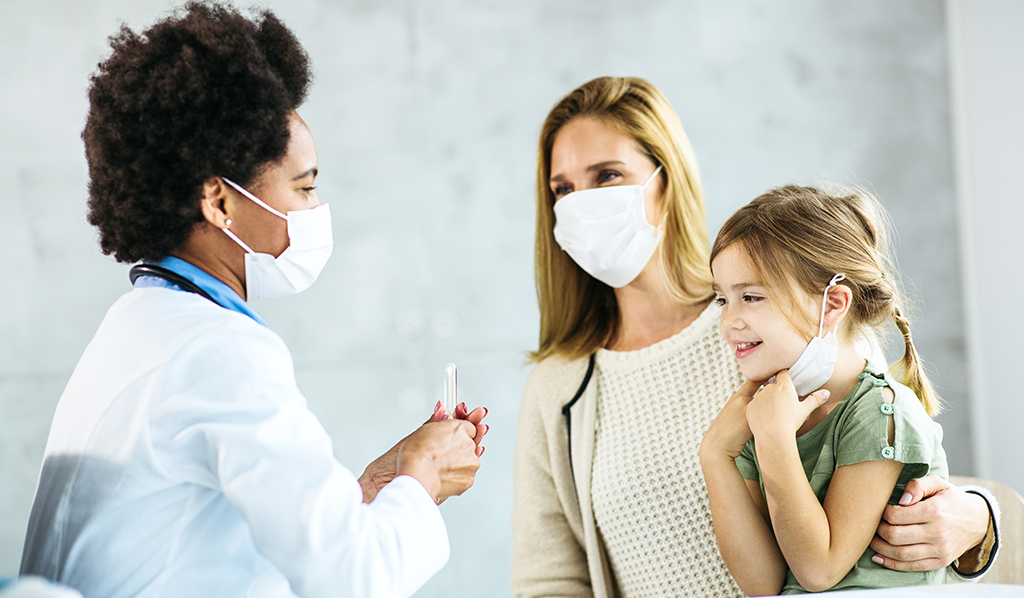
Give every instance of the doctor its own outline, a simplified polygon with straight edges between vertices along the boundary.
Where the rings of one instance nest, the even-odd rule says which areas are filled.
[[[125,28],[112,39],[113,52],[93,77],[84,137],[90,176],[89,221],[99,229],[101,249],[123,263],[145,262],[132,272],[135,287],[111,307],[69,381],[54,416],[23,554],[22,573],[41,575],[74,587],[90,598],[129,596],[409,596],[444,565],[449,555],[447,533],[437,503],[470,487],[480,463],[483,407],[468,413],[462,404],[452,418],[441,411],[356,477],[334,458],[332,442],[297,388],[289,349],[245,301],[300,292],[314,282],[332,249],[330,210],[314,191],[319,162],[310,130],[296,112],[311,82],[307,56],[292,33],[268,10],[251,19],[224,5],[193,3],[139,35]]]

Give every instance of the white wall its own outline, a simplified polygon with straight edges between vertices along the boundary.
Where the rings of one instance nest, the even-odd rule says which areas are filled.
[[[440,388],[442,364],[455,360],[465,399],[490,406],[492,430],[476,488],[444,505],[453,541],[452,563],[417,596],[451,596],[461,587],[481,596],[507,596],[510,540],[511,459],[524,352],[536,344],[537,320],[532,278],[533,176],[537,131],[556,99],[595,75],[642,75],[660,86],[680,113],[702,164],[712,232],[732,211],[771,185],[807,180],[819,173],[872,185],[891,211],[901,234],[900,258],[904,276],[921,298],[915,336],[950,407],[942,419],[954,472],[974,472],[957,236],[944,5],[941,0],[792,1],[560,0],[271,0],[267,3],[293,27],[312,57],[318,78],[303,113],[317,140],[321,171],[318,188],[335,215],[336,252],[316,286],[300,296],[256,305],[293,350],[300,386],[334,438],[338,457],[355,471],[426,417]],[[86,175],[81,140],[88,77],[120,20],[144,28],[171,5],[165,0],[0,0],[0,234],[5,250],[0,263],[0,576],[15,572],[50,418],[63,386],[109,304],[128,288],[127,267],[101,256],[85,215]]]
[[[966,311],[974,414],[974,433],[979,475],[1001,481],[1024,492],[1024,467],[1021,462],[1020,436],[1024,419],[1024,404],[1020,379],[1024,320],[1015,308],[1019,298],[1024,297],[1024,268],[1020,259],[1024,205],[1020,174],[1024,171],[1024,9],[1024,3],[1017,0],[947,0],[954,105],[957,176]]]

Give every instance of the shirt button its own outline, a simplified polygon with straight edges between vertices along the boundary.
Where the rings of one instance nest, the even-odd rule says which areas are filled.
[[[884,414],[889,415],[894,412],[894,408],[892,404],[886,402],[881,404],[881,412]]]
[[[893,459],[895,454],[894,448],[890,446],[887,446],[882,449],[881,453],[884,459]]]
[[[857,376],[858,380],[863,380],[867,375],[867,373],[862,372]]]
[[[874,386],[879,387],[887,385],[884,379],[875,379],[873,382]]]

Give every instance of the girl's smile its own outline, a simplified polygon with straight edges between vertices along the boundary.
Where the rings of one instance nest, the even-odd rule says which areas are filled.
[[[731,246],[718,253],[712,264],[714,283],[713,288],[717,295],[716,302],[722,306],[720,329],[723,336],[733,349],[745,378],[756,381],[765,381],[779,371],[790,367],[795,363],[807,345],[809,338],[796,331],[769,300],[765,288],[740,247]]]

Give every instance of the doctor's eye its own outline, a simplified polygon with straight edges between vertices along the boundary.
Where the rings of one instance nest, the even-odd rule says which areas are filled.
[[[303,187],[302,189],[307,195],[315,191],[316,187],[317,186],[306,186],[308,187]]]

